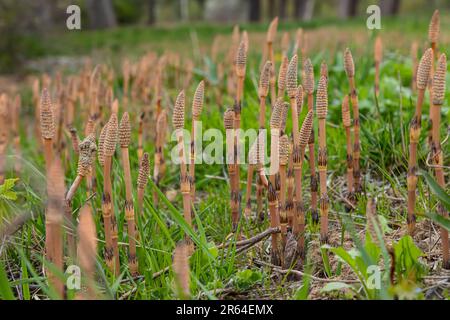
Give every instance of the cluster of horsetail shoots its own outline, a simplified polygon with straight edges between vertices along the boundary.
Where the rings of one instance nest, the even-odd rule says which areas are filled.
[[[78,233],[77,260],[82,271],[83,286],[87,289],[80,290],[75,299],[84,300],[91,300],[97,298],[97,293],[95,289],[95,264],[97,252],[97,232],[91,208],[88,204],[82,207],[79,218]]]
[[[63,220],[64,192],[65,188],[64,183],[64,173],[59,159],[55,157],[52,162],[47,173],[47,191],[48,199],[45,222],[46,226],[46,236],[45,240],[46,256],[47,261],[53,266],[48,268],[47,268],[49,283],[55,290],[60,298],[64,298],[64,284],[61,278],[51,270],[56,270],[62,273],[63,271],[63,258],[64,254],[63,249]]]

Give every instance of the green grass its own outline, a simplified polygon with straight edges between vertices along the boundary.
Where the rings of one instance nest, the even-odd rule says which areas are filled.
[[[233,242],[224,250],[218,250],[217,245],[225,241],[231,230],[228,183],[223,179],[228,176],[224,165],[196,165],[196,187],[201,200],[195,207],[195,216],[193,228],[188,227],[182,217],[182,205],[180,193],[173,202],[166,198],[164,192],[170,189],[179,189],[179,172],[177,167],[167,161],[167,172],[158,191],[161,203],[156,208],[152,202],[152,192],[155,187],[151,181],[147,189],[143,215],[138,222],[140,237],[138,256],[142,277],[134,280],[127,271],[125,220],[123,207],[125,188],[120,163],[120,156],[117,152],[113,164],[113,203],[117,217],[121,248],[122,274],[118,279],[108,272],[102,256],[104,234],[102,225],[101,208],[102,173],[98,164],[96,168],[97,192],[90,201],[94,211],[99,240],[98,275],[99,284],[106,298],[145,299],[175,299],[173,274],[171,268],[156,278],[153,274],[171,266],[174,247],[187,233],[193,240],[197,249],[190,260],[191,274],[191,290],[194,298],[217,298],[216,290],[226,288],[248,297],[304,299],[317,297],[309,295],[312,286],[323,286],[310,277],[292,288],[286,278],[270,279],[271,268],[257,266],[252,259],[267,260],[267,244],[257,250],[253,249],[242,255],[237,255]],[[366,191],[378,198],[378,210],[389,222],[405,224],[406,201],[394,206],[386,191],[393,190],[397,197],[406,198],[406,185],[408,126],[413,114],[416,96],[409,89],[411,81],[411,60],[395,50],[387,50],[381,69],[381,94],[376,102],[373,89],[374,77],[372,42],[355,57],[357,87],[360,101],[362,153],[361,162]],[[13,245],[1,250],[0,271],[0,297],[30,299],[35,295],[43,297],[52,296],[52,289],[48,287],[42,273],[43,250],[45,235],[45,222],[43,216],[46,201],[44,161],[36,139],[27,128],[32,116],[30,89],[23,90],[24,116],[21,129],[24,170],[15,189],[19,198],[15,201],[0,199],[2,218],[32,210],[36,217],[11,239]],[[115,62],[124,55],[137,56],[149,48],[160,51],[166,48],[173,50],[183,43],[189,42],[191,48],[194,29],[202,46],[211,41],[215,33],[229,34],[231,26],[194,25],[190,26],[150,28],[140,27],[129,27],[106,31],[68,32],[54,41],[54,35],[48,36],[44,55],[81,55],[95,52],[108,63]],[[344,178],[346,167],[345,134],[341,122],[341,100],[349,90],[342,63],[342,50],[345,46],[356,47],[353,43],[339,44],[338,50],[316,52],[311,56],[317,76],[321,61],[325,59],[329,65],[329,111],[327,120],[328,166],[330,180],[331,218],[338,220],[341,226],[347,230],[365,222],[365,197],[361,198],[351,222],[342,220],[345,215],[344,207],[334,193],[341,194],[345,191],[336,183]],[[258,101],[256,85],[259,79],[260,43],[249,43],[254,48],[249,58],[242,115],[242,128],[257,128]],[[222,117],[225,106],[220,106],[215,102],[212,88],[207,86],[202,117],[204,129],[215,128],[223,130]],[[425,38],[428,22],[425,14],[423,19],[404,19],[401,23],[392,20],[386,21],[386,28],[404,28],[409,36],[420,34],[420,40]],[[420,217],[435,210],[436,198],[430,194],[427,184],[420,179],[417,212]],[[133,136],[130,154],[133,182],[137,177],[137,117],[141,104],[133,104],[130,111],[133,122]],[[192,98],[195,87],[202,78],[209,79],[208,83],[216,84],[214,69],[204,71],[199,65],[191,86],[187,91],[188,102]],[[342,25],[334,20],[313,22],[304,26],[309,29],[337,25],[344,33],[361,24],[357,19]],[[324,269],[321,260],[319,264],[308,263],[304,270],[317,276],[340,274],[342,265],[337,270],[334,265]],[[248,238],[269,226],[267,219],[263,222],[242,220],[240,227]],[[426,168],[425,161],[428,150],[425,142],[428,113],[428,98],[425,105],[420,150],[420,167]],[[166,79],[165,87],[170,98],[164,101],[164,107],[170,110],[179,88],[175,88],[171,79]],[[84,183],[73,200],[74,216],[87,199]],[[304,192],[306,204],[309,205],[309,168],[305,160],[304,171]],[[76,173],[76,165],[73,161],[66,164],[66,185],[70,184]],[[319,230],[309,222],[307,238],[311,248]],[[246,25],[242,27],[256,34],[264,31],[267,25]],[[114,84],[116,96],[121,97],[121,78],[118,72]],[[146,140],[143,148],[153,156],[154,148],[151,140]],[[280,24],[280,29],[294,30],[297,26],[293,23]],[[448,106],[443,106],[443,124],[449,119]],[[232,105],[234,98],[224,94],[224,105]],[[171,141],[165,149],[166,160],[175,143]],[[77,129],[82,133],[83,119],[77,118]],[[241,180],[246,180],[246,165],[241,168]],[[380,297],[368,291],[367,296],[356,296],[360,298]],[[385,286],[382,298],[392,298]],[[200,61],[211,63],[206,55]],[[360,253],[370,249],[364,248],[359,244]],[[291,124],[289,120],[287,132],[291,132]],[[417,285],[423,288],[423,283],[418,279]],[[301,119],[307,114],[304,107]],[[7,174],[12,177],[14,173],[10,170]],[[446,134],[443,126],[442,137]]]

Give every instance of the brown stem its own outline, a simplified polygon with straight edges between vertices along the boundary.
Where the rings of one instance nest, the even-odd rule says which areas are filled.
[[[191,198],[194,203],[195,200],[195,190],[196,192],[195,185],[195,146],[196,144],[195,139],[196,141],[195,134],[195,118],[192,122],[192,135],[190,147],[190,156],[189,171],[191,187]]]

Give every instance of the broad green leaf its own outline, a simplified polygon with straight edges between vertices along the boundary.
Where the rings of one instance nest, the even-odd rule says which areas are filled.
[[[15,298],[10,286],[7,276],[7,275],[2,262],[0,262],[0,296],[5,300],[15,300]]]
[[[15,183],[20,179],[17,178],[13,178],[9,179],[6,179],[2,185],[0,187],[0,193],[10,190],[14,187]]]

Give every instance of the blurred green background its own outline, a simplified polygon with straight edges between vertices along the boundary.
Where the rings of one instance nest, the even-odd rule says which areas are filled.
[[[376,1],[358,0],[166,0],[0,0],[0,73],[16,73],[24,70],[30,60],[47,56],[71,56],[91,53],[93,49],[104,49],[119,50],[124,46],[133,46],[143,43],[169,43],[174,44],[178,41],[186,41],[186,37],[192,38],[192,29],[201,40],[212,40],[214,33],[230,33],[232,24],[238,23],[251,32],[265,32],[268,22],[275,16],[279,16],[281,26],[287,30],[299,27],[314,28],[331,25],[365,27],[366,10],[369,5],[376,4],[380,6],[383,28],[393,24],[413,33],[415,29],[423,33],[423,22],[428,21],[433,9],[440,9],[444,27],[447,13],[450,9],[450,0],[380,0]],[[68,30],[66,26],[67,8],[71,4],[77,4],[81,9],[81,30]]]

